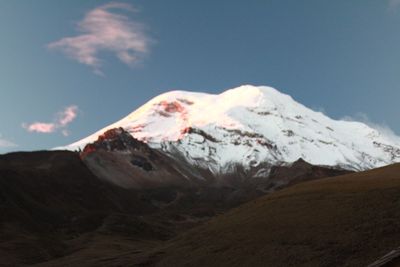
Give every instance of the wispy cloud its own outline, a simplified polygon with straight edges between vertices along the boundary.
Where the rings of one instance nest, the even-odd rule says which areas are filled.
[[[57,49],[65,53],[65,54],[81,63],[92,67],[95,73],[102,74],[101,70],[102,62],[98,55],[102,51],[107,51],[115,54],[118,59],[124,63],[130,65],[138,61],[140,57],[148,52],[149,39],[144,32],[144,26],[137,22],[133,21],[126,15],[115,13],[115,11],[123,11],[134,12],[135,10],[131,5],[124,3],[110,3],[98,7],[88,12],[83,19],[77,25],[77,30],[82,34],[72,37],[66,37],[47,45],[51,49]]]
[[[59,129],[63,135],[68,137],[69,132],[66,128],[77,116],[78,110],[77,106],[73,105],[65,108],[64,110],[59,112],[55,115],[55,119],[51,122],[35,122],[30,124],[24,123],[21,126],[29,132],[44,133],[52,133],[57,132]]]
[[[400,5],[400,0],[388,0],[389,9],[394,9],[399,7]]]
[[[377,123],[373,121],[369,118],[367,114],[361,112],[357,112],[354,116],[346,116],[342,118],[342,120],[351,121],[357,121],[362,122],[374,129],[375,129],[382,134],[387,137],[394,141],[399,142],[400,142],[400,136],[399,136],[385,123]]]
[[[10,141],[3,138],[1,134],[0,135],[0,148],[5,148],[14,147],[18,146],[16,144]]]
[[[74,120],[77,116],[78,107],[76,106],[70,106],[66,108],[65,107],[64,111],[60,112],[57,114],[58,120],[58,126],[63,127],[65,127]]]

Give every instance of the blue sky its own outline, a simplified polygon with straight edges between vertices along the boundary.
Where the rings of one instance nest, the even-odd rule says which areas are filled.
[[[314,109],[322,110],[332,118],[354,117],[390,127],[395,133],[400,133],[399,101],[400,97],[400,0],[394,0],[297,0],[229,1],[145,0],[112,2],[94,0],[76,1],[29,0],[0,1],[0,152],[45,149],[74,142],[125,116],[151,98],[163,92],[175,89],[216,93],[244,84],[269,85],[291,95],[300,102]],[[108,30],[110,24],[119,36],[116,40]]]

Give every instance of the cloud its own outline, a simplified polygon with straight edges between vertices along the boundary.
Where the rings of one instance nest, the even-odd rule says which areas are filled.
[[[367,114],[361,112],[357,112],[354,116],[346,116],[342,118],[342,120],[349,121],[357,121],[362,122],[374,129],[375,129],[383,135],[389,138],[394,141],[399,142],[400,142],[400,136],[399,136],[385,123],[377,123],[372,121],[367,115]]]
[[[325,115],[327,114],[325,108],[320,106],[314,106],[310,107],[313,108],[311,109],[317,112],[319,112]]]
[[[70,106],[66,108],[65,109],[63,112],[59,112],[58,115],[58,125],[61,127],[65,127],[74,120],[77,116],[78,107],[76,106]]]
[[[400,6],[400,0],[388,0],[388,4],[390,9],[394,9]]]
[[[64,52],[67,56],[91,67],[96,74],[102,74],[101,68],[102,62],[98,54],[103,51],[114,53],[117,58],[124,63],[130,65],[137,62],[141,57],[148,52],[149,39],[145,34],[143,25],[133,21],[126,15],[116,13],[111,11],[119,10],[131,12],[136,11],[131,5],[124,3],[110,3],[98,7],[88,12],[83,19],[77,25],[77,30],[82,34],[72,37],[66,37],[47,45],[51,49],[56,49]]]
[[[54,133],[61,129],[61,133],[65,136],[69,136],[69,132],[66,128],[77,116],[78,110],[77,106],[73,105],[73,106],[66,107],[63,111],[57,113],[53,122],[36,122],[29,124],[23,123],[21,126],[29,132],[44,133]]]
[[[3,138],[1,134],[0,135],[0,148],[5,148],[14,147],[18,146],[16,144],[10,141]]]
[[[24,128],[30,132],[47,133],[51,133],[55,132],[56,128],[56,124],[54,123],[50,123],[36,122],[28,125],[24,123],[23,125],[23,129]]]
[[[67,137],[68,135],[69,137],[69,131],[65,129],[61,131],[62,134]]]

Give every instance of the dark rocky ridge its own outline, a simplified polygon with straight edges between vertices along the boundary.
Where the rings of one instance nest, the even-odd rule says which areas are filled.
[[[176,186],[184,188],[196,185],[206,184],[204,179],[197,177],[184,168],[190,169],[190,166],[185,166],[159,151],[152,149],[145,143],[134,138],[122,128],[115,128],[107,131],[94,142],[85,146],[81,154],[82,159],[95,175],[105,180],[125,188],[130,188],[143,189]]]

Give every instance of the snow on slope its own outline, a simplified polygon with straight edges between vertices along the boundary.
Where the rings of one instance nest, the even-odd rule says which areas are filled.
[[[190,163],[204,167],[216,172],[226,172],[237,163],[247,168],[256,167],[263,162],[274,164],[283,164],[292,162],[302,158],[312,164],[318,165],[339,166],[349,169],[362,170],[381,166],[400,161],[400,138],[387,136],[363,123],[357,122],[334,120],[319,112],[314,111],[293,100],[290,96],[282,93],[270,87],[246,85],[223,92],[218,95],[180,91],[171,91],[156,97],[126,117],[86,138],[63,148],[74,150],[83,147],[88,143],[92,142],[107,129],[122,127],[138,139],[148,143],[152,147],[161,149],[173,155],[179,154],[187,159]]]

